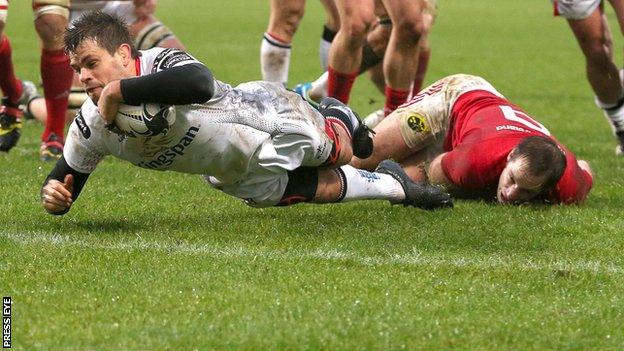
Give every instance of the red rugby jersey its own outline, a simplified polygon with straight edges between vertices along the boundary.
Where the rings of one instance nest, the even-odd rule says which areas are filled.
[[[459,97],[452,110],[449,130],[444,142],[444,147],[447,153],[442,160],[442,169],[449,180],[460,188],[482,192],[485,188],[494,197],[500,174],[506,166],[508,154],[525,137],[533,135],[552,137],[566,154],[567,165],[562,177],[553,189],[547,195],[550,202],[567,204],[580,202],[585,199],[592,185],[592,178],[590,174],[579,167],[574,154],[558,142],[543,125],[536,121],[517,106],[489,92],[479,90],[466,93]]]

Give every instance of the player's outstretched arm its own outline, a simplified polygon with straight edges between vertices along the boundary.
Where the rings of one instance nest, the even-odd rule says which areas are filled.
[[[67,163],[63,156],[57,162],[54,168],[46,179],[41,189],[40,195],[43,207],[49,214],[60,215],[67,213],[70,209],[73,203],[78,197],[89,175],[85,173],[81,173],[71,168]]]

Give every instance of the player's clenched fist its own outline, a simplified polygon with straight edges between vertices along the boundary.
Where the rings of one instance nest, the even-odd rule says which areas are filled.
[[[52,179],[41,189],[41,197],[42,203],[47,212],[54,214],[61,214],[67,212],[71,206],[73,201],[72,197],[73,181],[73,175],[67,174],[62,182]]]

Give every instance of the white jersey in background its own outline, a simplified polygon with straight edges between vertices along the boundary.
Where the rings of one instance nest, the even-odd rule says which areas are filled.
[[[106,155],[113,155],[140,167],[157,170],[171,170],[186,173],[202,174],[213,185],[227,193],[261,206],[272,206],[280,200],[288,181],[287,171],[303,166],[317,167],[326,161],[332,149],[332,142],[325,133],[325,118],[296,94],[275,83],[263,82],[244,83],[234,88],[214,79],[214,96],[204,104],[177,105],[175,122],[167,133],[151,137],[135,137],[121,136],[107,130],[95,104],[89,99],[84,103],[70,128],[64,150],[64,157],[69,166],[82,173],[91,173]],[[143,51],[135,63],[137,70],[141,76],[161,71],[170,68],[199,62],[187,53],[173,49],[155,48]]]

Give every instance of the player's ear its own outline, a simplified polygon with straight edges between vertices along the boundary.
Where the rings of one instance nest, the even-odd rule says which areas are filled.
[[[130,45],[125,43],[119,46],[117,50],[118,53],[122,59],[122,61],[124,65],[125,66],[131,63],[132,61],[132,54],[131,56],[132,51]]]

